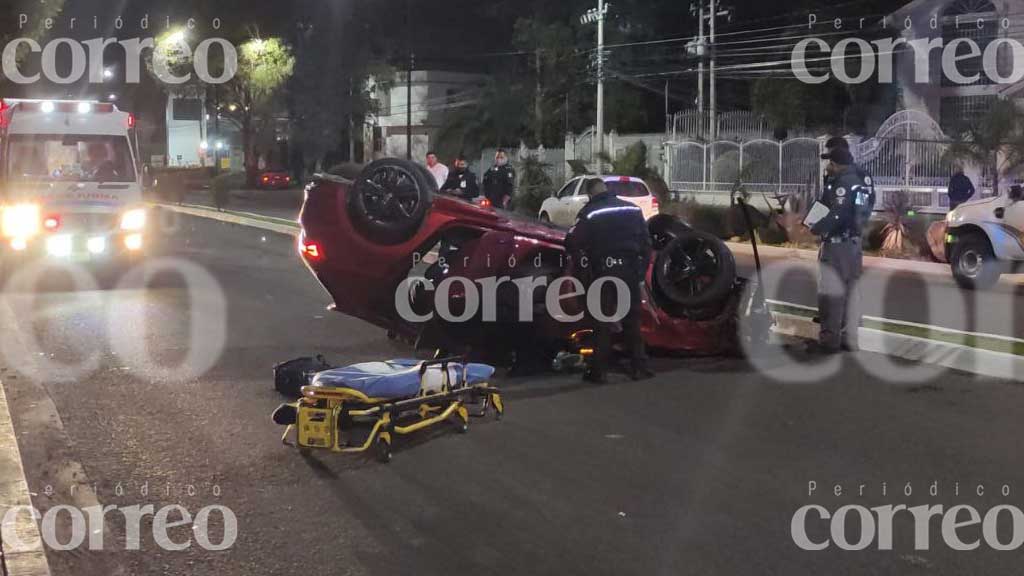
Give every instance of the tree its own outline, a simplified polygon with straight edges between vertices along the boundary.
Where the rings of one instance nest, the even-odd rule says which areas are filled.
[[[237,102],[243,145],[243,151],[250,185],[255,183],[256,169],[254,135],[270,124],[277,109],[273,104],[280,104],[274,98],[280,95],[279,90],[293,73],[295,62],[290,49],[278,38],[263,39],[255,37],[241,45],[239,51],[238,73],[226,86],[228,93]]]
[[[9,42],[16,38],[30,38],[38,41],[46,32],[45,23],[48,18],[56,18],[63,9],[66,0],[51,0],[46,2],[7,2],[0,10],[0,47],[6,46]],[[28,46],[21,44],[15,57],[20,62],[28,52]],[[4,86],[8,81],[5,75],[0,74],[0,86]],[[21,25],[19,20],[24,15],[28,17],[27,25]]]
[[[984,115],[971,121],[966,122],[955,128],[952,140],[945,154],[945,159],[952,162],[965,162],[989,169],[993,179],[993,192],[998,195],[1001,175],[1008,173],[1024,164],[1024,115],[1011,100],[998,99]]]

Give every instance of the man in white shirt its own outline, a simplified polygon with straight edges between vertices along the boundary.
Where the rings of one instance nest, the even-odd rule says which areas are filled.
[[[438,161],[437,155],[432,150],[426,154],[426,164],[428,169],[435,178],[438,190],[442,188],[447,180],[449,172],[448,167]]]

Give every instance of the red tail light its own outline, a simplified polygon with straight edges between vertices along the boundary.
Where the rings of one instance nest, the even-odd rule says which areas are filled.
[[[627,176],[623,176],[619,178],[620,183],[621,182],[631,182],[631,178]]]
[[[319,260],[322,256],[322,252],[319,246],[316,242],[303,241],[300,245],[300,253],[309,260]]]
[[[652,195],[652,207],[655,209],[659,209],[659,204],[660,204],[658,199],[656,196]]]
[[[488,208],[492,206],[492,204],[490,200],[486,198],[485,198],[480,201],[480,206],[486,208]]]
[[[134,114],[129,114],[128,117],[128,128],[130,129],[135,127],[136,123],[136,119]]]

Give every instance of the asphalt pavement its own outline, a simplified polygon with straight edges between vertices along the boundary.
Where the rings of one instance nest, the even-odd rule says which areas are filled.
[[[739,359],[655,359],[657,379],[635,384],[618,375],[605,386],[584,385],[572,375],[500,380],[509,410],[504,421],[474,420],[467,436],[439,429],[398,445],[392,464],[326,453],[305,457],[279,441],[281,431],[268,416],[282,400],[272,389],[271,366],[293,357],[319,352],[337,364],[410,355],[408,348],[388,340],[382,329],[324,310],[330,300],[294,254],[293,238],[189,216],[154,217],[161,231],[154,253],[172,270],[191,269],[193,291],[180,274],[169,270],[153,276],[150,286],[69,293],[60,288],[4,294],[0,302],[4,357],[0,368],[35,505],[44,512],[60,504],[181,505],[194,514],[207,505],[226,505],[237,517],[238,539],[227,551],[206,551],[193,540],[186,551],[162,551],[144,520],[139,551],[125,550],[126,526],[112,515],[102,552],[49,550],[54,575],[492,574],[1019,574],[1019,554],[989,548],[957,553],[942,543],[939,518],[933,519],[930,550],[915,550],[913,524],[904,518],[894,528],[894,549],[804,551],[790,536],[794,512],[815,503],[833,512],[843,505],[969,504],[984,512],[999,504],[1021,505],[1024,473],[1018,462],[1024,387],[931,367],[917,367],[917,382],[884,382],[872,374],[888,360],[868,353],[844,355],[835,369],[808,385],[777,380]],[[818,521],[808,530],[817,541],[829,538],[827,522]],[[189,541],[187,526],[171,530],[172,541]],[[807,360],[772,358],[770,366]],[[989,488],[981,498],[973,493],[979,483]],[[206,357],[211,368],[196,373]],[[937,480],[938,497],[927,494]],[[204,271],[215,283],[203,286]]]

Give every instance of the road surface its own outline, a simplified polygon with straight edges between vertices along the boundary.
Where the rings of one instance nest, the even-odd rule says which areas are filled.
[[[955,552],[943,543],[936,518],[929,551],[915,550],[912,523],[897,523],[894,551],[801,550],[791,536],[791,519],[800,507],[817,503],[834,512],[843,505],[968,504],[984,512],[999,504],[1020,505],[1024,476],[1018,457],[1024,389],[1017,385],[924,366],[925,379],[912,383],[885,383],[865,372],[884,360],[867,353],[842,357],[840,369],[810,385],[776,381],[737,359],[656,359],[657,380],[633,384],[620,376],[597,388],[564,375],[502,381],[509,413],[504,421],[473,420],[468,436],[437,431],[399,445],[391,465],[327,453],[305,458],[279,441],[280,431],[268,417],[282,399],[272,390],[270,366],[279,361],[320,351],[337,364],[408,355],[410,351],[363,322],[324,311],[329,299],[295,257],[292,238],[193,217],[166,218],[157,255],[192,263],[211,275],[219,289],[190,293],[176,273],[158,274],[148,289],[4,294],[0,303],[4,357],[0,377],[7,392],[34,502],[43,512],[59,504],[87,505],[92,494],[103,505],[180,504],[192,513],[214,504],[230,507],[238,521],[238,540],[226,551],[205,551],[195,541],[184,551],[162,551],[144,520],[140,551],[125,551],[125,522],[107,524],[105,551],[49,551],[55,576],[201,574],[249,576],[291,574],[834,574],[1019,574],[1019,554],[982,547],[976,552]],[[225,343],[206,372],[167,369],[185,358],[198,340],[213,347],[222,328]],[[116,352],[127,334],[147,347],[151,361]],[[92,357],[95,365],[77,375],[61,366]],[[813,540],[828,539],[828,523],[810,522]],[[190,541],[187,526],[170,531],[173,542]],[[942,486],[937,498],[926,493],[935,480]],[[978,483],[988,487],[984,497],[970,493]],[[846,491],[833,497],[835,483]],[[998,494],[1005,483],[1012,496]]]

